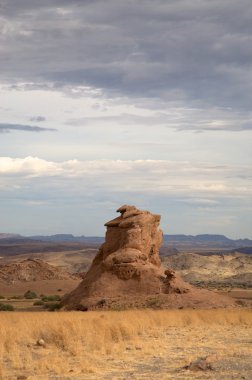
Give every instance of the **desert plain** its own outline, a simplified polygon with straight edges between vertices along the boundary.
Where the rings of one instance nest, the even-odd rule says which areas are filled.
[[[203,251],[179,252],[164,245],[161,249],[161,266],[158,249],[150,251],[148,236],[155,240],[155,234],[143,222],[140,237],[144,236],[145,249],[132,256],[132,238],[123,248],[114,241],[110,247],[109,234],[98,252],[98,246],[65,243],[57,244],[37,242],[10,242],[0,245],[1,258],[0,267],[0,337],[0,380],[88,380],[103,379],[107,380],[146,379],[224,379],[252,379],[252,324],[251,255],[236,251],[219,251],[212,247],[204,247]],[[118,294],[114,294],[113,284],[101,280],[104,275],[113,279],[115,269],[116,277],[115,282]],[[108,266],[103,267],[103,262],[111,255],[111,251],[118,261],[110,261]],[[137,302],[129,303],[133,300],[135,276],[139,287],[136,291]],[[145,291],[148,282],[153,285],[152,295]],[[141,282],[148,273],[147,281],[141,289]],[[130,284],[125,291],[120,282]],[[123,215],[111,223],[122,222]],[[162,293],[154,293],[156,284]],[[115,237],[114,224],[110,233]],[[137,221],[142,216],[137,209]],[[162,303],[167,297],[171,302]],[[110,295],[110,299],[98,297]],[[91,290],[96,296],[90,298]],[[69,298],[71,308],[67,310]],[[71,299],[78,299],[78,305]]]
[[[80,312],[62,312],[50,313],[46,312],[0,313],[0,352],[1,358],[0,379],[44,379],[84,379],[218,379],[252,379],[252,311],[243,309],[229,310],[186,310],[156,310],[106,311],[84,313]],[[204,363],[197,367],[199,359]]]

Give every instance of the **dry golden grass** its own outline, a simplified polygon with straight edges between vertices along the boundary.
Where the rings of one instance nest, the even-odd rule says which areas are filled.
[[[177,310],[165,311],[143,310],[116,312],[62,312],[52,313],[44,312],[30,313],[26,312],[14,313],[1,312],[0,317],[0,379],[15,379],[22,375],[30,379],[78,379],[154,379],[239,379],[244,375],[246,379],[252,379],[252,311],[243,309],[237,310],[226,310]],[[192,373],[182,367],[200,356],[208,356],[215,370],[205,373]],[[43,339],[45,343],[45,348],[36,344],[39,339]]]

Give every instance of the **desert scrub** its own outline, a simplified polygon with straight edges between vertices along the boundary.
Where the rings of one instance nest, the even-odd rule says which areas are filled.
[[[25,291],[24,298],[27,299],[33,299],[38,298],[36,293],[30,290],[29,289],[26,293]]]
[[[60,310],[62,306],[58,303],[52,303],[48,302],[50,303],[45,303],[44,306],[45,309],[49,311],[55,311]]]
[[[14,311],[14,307],[12,305],[8,304],[0,303],[0,311]]]
[[[34,302],[33,305],[36,306],[43,306],[44,304],[45,303],[41,300],[38,300]]]

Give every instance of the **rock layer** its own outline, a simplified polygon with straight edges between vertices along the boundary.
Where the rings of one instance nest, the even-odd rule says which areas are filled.
[[[105,243],[102,245],[99,258],[102,257],[102,261],[107,271],[115,274],[119,279],[128,280],[132,278],[140,279],[142,270],[148,263],[160,268],[159,249],[162,242],[162,231],[158,228],[160,220],[160,215],[154,215],[147,211],[141,211],[132,206],[124,205],[116,211],[121,213],[121,216],[106,223],[107,230]]]
[[[63,300],[63,304],[70,309],[81,309],[81,306],[91,309],[106,307],[110,308],[155,306],[156,307],[179,307],[200,305],[208,307],[213,306],[225,306],[231,303],[228,298],[218,296],[214,297],[212,292],[199,290],[186,283],[171,270],[162,270],[159,255],[159,248],[162,242],[162,232],[159,228],[160,216],[149,212],[140,210],[133,206],[124,205],[117,210],[120,216],[106,223],[107,230],[105,242],[100,248],[89,270],[80,285]]]

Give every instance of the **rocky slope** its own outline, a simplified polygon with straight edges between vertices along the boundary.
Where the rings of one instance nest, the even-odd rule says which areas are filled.
[[[252,256],[235,252],[228,255],[216,255],[206,256],[194,253],[182,253],[165,257],[163,261],[164,266],[171,268],[179,273],[183,279],[193,284],[200,283],[207,285],[211,284],[236,285],[247,287],[252,287]]]
[[[51,265],[39,259],[27,259],[22,261],[8,264],[0,264],[0,283],[5,284],[12,284],[24,282],[47,280],[64,280],[75,279],[79,277],[69,273],[61,269]]]

